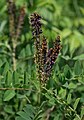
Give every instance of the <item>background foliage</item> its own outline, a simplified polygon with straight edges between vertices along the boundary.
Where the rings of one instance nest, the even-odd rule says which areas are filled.
[[[12,42],[9,36],[9,22],[7,8],[7,4],[6,0],[1,0],[0,3],[0,120],[83,120],[84,118],[84,4],[84,0],[55,0],[16,0],[15,2],[18,10],[24,3],[26,7],[26,14],[22,31],[20,37],[17,42],[16,51],[16,61],[17,59],[16,68],[16,72],[12,68],[13,64],[12,63],[12,53],[11,46]],[[61,38],[62,49],[56,62],[53,69],[52,75],[49,80],[46,87],[44,87],[42,92],[40,92],[40,85],[36,77],[36,73],[34,61],[34,39],[33,41],[29,21],[29,15],[36,11],[42,16],[43,29],[43,33],[48,40],[49,46],[52,47],[53,41],[58,34],[60,34]]]

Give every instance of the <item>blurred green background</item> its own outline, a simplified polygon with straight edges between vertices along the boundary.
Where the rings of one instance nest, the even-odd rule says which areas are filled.
[[[16,51],[16,61],[17,59],[16,67],[16,71],[13,71],[12,66],[12,52],[11,47],[12,42],[9,35],[9,19],[7,7],[7,1],[5,0],[0,0],[0,120],[14,120],[17,115],[18,111],[21,111],[26,104],[29,103],[34,107],[37,109],[41,104],[42,103],[47,100],[47,106],[42,108],[44,114],[46,109],[51,106],[55,104],[60,107],[57,108],[59,109],[54,111],[55,115],[52,113],[50,116],[49,120],[83,120],[84,112],[84,0],[29,0],[15,0],[15,2],[17,9],[16,13],[18,17],[18,12],[17,12],[20,8],[21,6],[26,5],[25,9],[26,13],[22,30],[21,34],[17,42]],[[36,12],[42,16],[42,22],[43,26],[42,27],[43,33],[47,39],[49,47],[53,47],[53,43],[57,35],[60,35],[62,48],[55,65],[54,64],[52,75],[49,81],[48,82],[47,87],[50,91],[55,90],[56,94],[62,99],[67,102],[66,106],[63,102],[62,106],[61,103],[58,105],[58,102],[54,101],[55,97],[51,94],[51,97],[47,96],[50,95],[48,92],[43,94],[40,105],[39,103],[38,105],[38,97],[39,85],[38,81],[36,77],[36,73],[34,61],[34,41],[32,38],[31,28],[29,22],[30,15],[34,12]],[[30,89],[29,91],[13,90],[7,90],[1,88],[21,88]],[[67,104],[68,105],[70,105],[74,110],[74,112],[70,111],[71,110],[67,111]],[[18,117],[17,120],[25,120],[23,119]],[[77,104],[76,106],[73,104]],[[64,112],[64,108],[66,109]],[[31,91],[34,90],[34,92]],[[44,98],[45,95],[45,100]],[[64,114],[64,119],[63,117]]]

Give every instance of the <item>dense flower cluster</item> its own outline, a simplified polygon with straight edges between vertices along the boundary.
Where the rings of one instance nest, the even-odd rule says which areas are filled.
[[[32,31],[33,37],[37,37],[42,33],[41,26],[42,25],[40,21],[41,19],[41,15],[40,17],[37,13],[33,13],[35,14],[32,14],[30,18],[30,22],[32,26]]]
[[[19,15],[20,13],[19,18],[16,18],[16,6],[14,0],[7,0],[8,6],[7,4],[8,8],[9,19],[10,31],[10,36],[15,39],[18,39],[20,35],[22,27],[23,27],[23,25],[25,14],[25,7],[24,6],[20,8]],[[17,27],[16,25],[17,23]]]
[[[16,14],[15,16],[16,8],[15,4],[13,0],[7,0],[8,6],[8,10],[9,18],[10,32],[10,36],[13,37],[14,37],[15,33],[15,22]]]
[[[18,20],[18,24],[16,32],[16,38],[17,40],[20,35],[21,31],[21,30],[23,26],[25,14],[25,7],[24,6],[20,8],[20,14]]]
[[[41,63],[41,44],[40,35],[42,32],[41,25],[42,25],[40,21],[41,19],[41,18],[37,13],[33,13],[30,17],[30,23],[32,27],[32,34],[34,39],[35,37],[35,43],[34,41],[36,51],[35,56],[35,61],[37,69],[38,75],[39,80],[41,77],[41,70],[42,72]]]
[[[46,64],[47,68],[46,66],[46,72],[47,76],[49,76],[51,72],[51,70],[55,62],[60,51],[61,46],[60,43],[60,37],[59,35],[56,39],[55,43],[54,44],[54,48],[50,48],[50,49],[47,54],[47,59]]]
[[[37,66],[39,78],[41,82],[42,83],[46,83],[46,82],[48,79],[51,73],[52,69],[53,66],[55,62],[60,51],[61,46],[60,45],[60,36],[57,37],[54,44],[54,47],[49,49],[48,51],[48,48],[47,41],[45,37],[42,35],[42,31],[41,26],[42,26],[41,21],[40,23],[41,18],[37,13],[33,13],[35,14],[32,14],[30,18],[30,22],[32,27],[32,34],[34,39],[35,37],[35,49],[36,47],[35,59]]]

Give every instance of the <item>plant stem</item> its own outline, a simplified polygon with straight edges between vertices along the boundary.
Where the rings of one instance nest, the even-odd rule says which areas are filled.
[[[41,93],[42,89],[41,84],[41,80],[40,83],[38,95],[38,102],[40,105],[41,101]]]
[[[5,88],[0,88],[0,92],[2,89],[2,91],[9,90],[14,90],[25,91],[23,90],[28,91],[30,91],[28,90],[35,92],[35,90],[28,88],[9,88],[3,87]]]
[[[15,52],[16,46],[16,41],[13,37],[12,40],[12,44],[13,48],[12,55],[13,65],[13,69],[15,72],[16,68],[16,60],[15,56],[16,56]]]

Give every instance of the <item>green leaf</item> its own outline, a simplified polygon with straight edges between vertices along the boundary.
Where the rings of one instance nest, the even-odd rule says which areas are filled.
[[[6,105],[4,108],[4,110],[5,112],[10,114],[14,114],[14,113],[13,109],[11,105]]]
[[[77,107],[80,100],[80,98],[77,98],[73,106],[73,107],[75,111]]]
[[[82,106],[81,111],[81,119],[84,115],[84,106]]]
[[[16,94],[14,90],[7,90],[4,95],[4,101],[8,101],[12,99],[15,95]]]
[[[0,32],[1,34],[7,22],[5,19],[1,24],[0,27]]]
[[[24,58],[25,56],[25,49],[23,48],[20,53],[19,56],[19,58]]]
[[[54,68],[54,72],[55,74],[59,72],[59,65],[57,63]]]
[[[16,117],[16,120],[19,120],[20,118],[24,120],[34,120],[35,114],[38,114],[36,113],[35,112],[34,107],[32,105],[28,104],[27,103],[26,108],[25,106],[21,112],[20,110],[17,114],[20,116]]]
[[[67,103],[70,104],[71,102],[71,93],[69,93],[67,99]]]
[[[55,99],[53,96],[50,100],[49,98],[49,104],[51,105],[55,105],[56,100]]]
[[[30,45],[28,44],[25,49],[26,56],[31,56],[32,55]]]
[[[28,105],[23,109],[28,115],[29,116],[32,118],[34,118],[35,111],[32,105]],[[28,111],[29,111],[29,112],[28,113]]]
[[[75,84],[72,82],[71,82],[68,87],[70,89],[75,89],[77,86],[77,84]]]
[[[19,75],[17,71],[14,71],[13,74],[13,85],[21,83],[19,81]]]
[[[20,117],[16,117],[15,120],[26,120],[24,118]]]
[[[31,117],[28,116],[28,114],[22,111],[21,111],[16,114],[20,115],[23,119],[28,120],[32,120]]]
[[[72,31],[69,29],[64,29],[61,33],[62,38],[64,38],[68,37],[71,33]]]
[[[7,60],[1,67],[2,69],[2,71],[1,71],[4,76],[6,73],[9,69],[9,64]]]
[[[66,88],[68,88],[68,82],[66,82],[63,86]]]
[[[84,8],[82,7],[80,7],[80,9],[83,15],[84,15]]]
[[[66,89],[61,88],[59,92],[59,96],[62,98],[65,98],[66,96]]]
[[[75,30],[74,29],[73,35],[72,33],[69,39],[70,46],[70,50],[71,56],[73,54],[78,47],[83,46],[84,46],[84,37],[79,31]]]
[[[69,66],[67,65],[65,65],[64,68],[64,73],[65,77],[69,79],[70,77],[71,79],[71,71]]]
[[[63,55],[64,57],[67,53],[69,48],[69,45],[65,44],[67,45],[63,45],[65,46],[62,48]]]
[[[79,75],[82,74],[82,69],[81,62],[80,61],[76,61],[74,67],[74,71],[75,75]]]
[[[82,33],[76,30],[74,30],[74,35],[76,39],[75,38],[76,42],[75,45],[77,42],[78,41],[79,41],[82,47],[83,46],[84,48],[84,35],[82,34],[80,34]]]
[[[68,55],[64,56],[60,56],[67,61],[71,59]]]
[[[76,56],[72,59],[77,60],[84,60],[84,54],[82,54],[80,55]]]
[[[51,99],[51,96],[47,93],[45,93],[45,97],[48,99]]]
[[[10,71],[9,70],[6,74],[6,78],[5,82],[6,86],[11,85],[13,84],[11,84],[12,82],[12,72]]]
[[[0,60],[0,67],[1,67],[3,63],[1,59]]]

